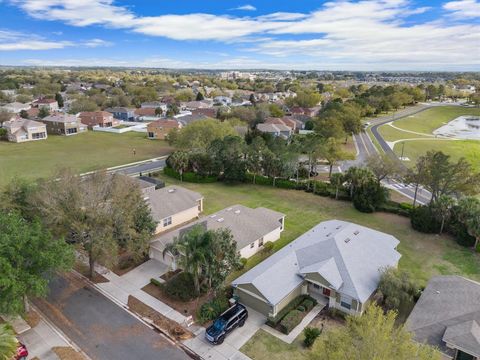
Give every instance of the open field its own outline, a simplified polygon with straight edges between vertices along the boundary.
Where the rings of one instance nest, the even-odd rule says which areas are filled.
[[[123,134],[113,134],[89,131],[89,132],[68,137],[50,135],[47,140],[37,141],[17,144],[8,142],[0,141],[0,187],[6,184],[12,177],[17,176],[33,179],[48,176],[58,167],[69,167],[80,172],[85,172],[143,160],[168,154],[171,150],[166,142],[147,140],[146,134],[130,132]],[[133,148],[137,153],[133,156]]]
[[[411,160],[405,163],[410,166],[414,164],[418,157],[425,154],[429,150],[435,150],[442,151],[451,156],[453,160],[457,160],[461,157],[465,157],[474,167],[476,170],[480,170],[480,141],[472,140],[444,140],[427,135],[432,135],[433,131],[444,125],[450,121],[462,115],[480,115],[480,108],[467,108],[455,106],[445,106],[432,108],[400,120],[395,121],[393,124],[396,128],[386,124],[379,127],[379,132],[386,141],[392,142],[401,140],[394,145],[394,152],[401,157],[402,146],[402,142],[405,142],[404,155]]]
[[[434,274],[460,274],[480,281],[480,256],[456,244],[450,236],[444,235],[440,236],[420,233],[413,230],[410,225],[409,219],[391,214],[381,213],[367,214],[361,213],[354,209],[351,203],[325,198],[301,191],[279,189],[245,184],[233,185],[227,185],[223,183],[201,184],[184,183],[181,185],[203,194],[205,198],[205,213],[209,214],[235,204],[241,204],[251,207],[263,206],[286,214],[285,230],[280,238],[275,244],[274,249],[277,250],[289,243],[321,221],[335,219],[350,221],[394,235],[400,240],[399,251],[402,255],[400,262],[400,267],[409,271],[420,282],[424,284]],[[257,264],[265,258],[264,254],[259,253],[249,259],[245,270],[250,268]],[[180,184],[180,182],[160,175],[169,184]],[[232,274],[231,279],[239,274]]]

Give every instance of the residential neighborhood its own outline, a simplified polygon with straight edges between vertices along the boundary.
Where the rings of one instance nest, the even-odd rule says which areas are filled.
[[[2,17],[0,40],[0,360],[480,360],[480,67],[478,60],[479,0],[446,0],[442,2],[367,0],[283,2],[155,2],[122,0],[56,1],[17,0],[0,2]]]

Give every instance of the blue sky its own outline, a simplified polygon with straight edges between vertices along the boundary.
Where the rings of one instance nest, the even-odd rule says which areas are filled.
[[[480,71],[480,0],[424,1],[404,0],[332,1],[302,0],[223,1],[217,0],[136,0],[0,0],[0,65],[134,66],[180,68],[240,69],[260,68],[314,70],[459,70]]]

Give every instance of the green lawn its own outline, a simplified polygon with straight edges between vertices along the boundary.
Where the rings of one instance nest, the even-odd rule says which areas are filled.
[[[480,172],[480,141],[470,140],[460,140],[456,141],[448,140],[419,140],[414,141],[405,141],[404,156],[408,157],[410,161],[405,163],[409,166],[413,166],[418,157],[424,155],[429,150],[442,151],[451,156],[452,160],[457,160],[462,157],[463,157],[472,164],[473,168]],[[402,147],[402,143],[397,143],[394,147],[395,153],[399,156],[401,155]]]
[[[292,344],[288,344],[282,341],[265,331],[260,329],[255,334],[240,350],[249,357],[254,360],[308,360],[311,355],[311,350],[304,348],[302,342],[303,338],[303,334],[301,334],[296,338]]]
[[[480,115],[480,108],[468,108],[456,106],[444,106],[440,107],[435,107],[397,121],[393,124],[398,127],[407,130],[423,133],[432,134],[434,130],[435,130],[456,118],[463,115]]]
[[[276,242],[274,249],[278,250],[323,220],[336,219],[350,221],[382,231],[396,236],[400,241],[398,249],[402,256],[399,267],[409,270],[415,278],[424,285],[433,274],[460,274],[480,281],[480,256],[456,244],[450,236],[444,235],[440,236],[420,233],[413,230],[410,225],[409,219],[391,214],[381,213],[367,214],[358,212],[349,202],[344,202],[318,196],[301,191],[287,190],[243,184],[235,185],[227,185],[223,183],[201,184],[184,183],[181,185],[203,194],[205,198],[205,213],[209,214],[235,204],[240,204],[251,207],[263,206],[286,214],[285,230],[282,234],[281,239]],[[265,258],[264,254],[259,253],[248,260],[245,271],[257,264]],[[170,184],[181,184],[177,180],[160,176]],[[240,274],[239,272],[229,277],[232,279]]]
[[[0,187],[6,184],[12,177],[17,176],[33,179],[48,176],[58,167],[69,167],[80,172],[95,170],[160,156],[169,153],[170,149],[164,141],[154,141],[146,139],[146,134],[142,133],[129,132],[124,134],[114,134],[89,131],[89,132],[67,137],[50,135],[47,140],[37,141],[17,144],[4,141],[0,141]],[[137,153],[133,156],[133,148]]]
[[[382,137],[387,141],[394,141],[403,139],[420,138],[424,138],[428,139],[428,136],[421,135],[403,131],[395,129],[395,128],[387,124],[387,125],[380,126],[378,130]]]

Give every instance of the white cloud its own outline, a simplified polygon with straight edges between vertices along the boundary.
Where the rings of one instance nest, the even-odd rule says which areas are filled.
[[[461,19],[475,18],[480,17],[480,2],[476,0],[459,0],[455,1],[448,2],[443,5],[443,8],[448,11],[451,12],[454,17]]]
[[[307,58],[319,68],[336,64],[340,67],[357,63],[387,69],[401,66],[405,69],[426,67],[445,68],[453,66],[480,67],[480,57],[471,55],[473,49],[477,49],[480,41],[480,25],[475,23],[449,23],[447,18],[415,24],[406,21],[409,16],[426,12],[429,7],[415,7],[410,0],[390,0],[330,1],[312,13],[275,13],[254,17],[218,15],[199,13],[180,15],[141,16],[134,14],[129,8],[115,5],[113,0],[10,0],[34,18],[61,21],[70,25],[83,27],[93,25],[130,30],[137,33],[179,40],[212,40],[232,44],[240,51],[281,58],[278,64],[298,66],[298,58]],[[447,3],[442,7],[456,17],[472,18],[478,15],[478,0],[458,0]]]
[[[251,11],[255,11],[257,10],[255,6],[248,4],[246,5],[241,6],[231,9],[234,10]]]
[[[97,38],[93,39],[92,39],[84,41],[80,44],[86,47],[92,48],[101,47],[106,47],[111,46],[114,44],[111,42],[100,39]]]

